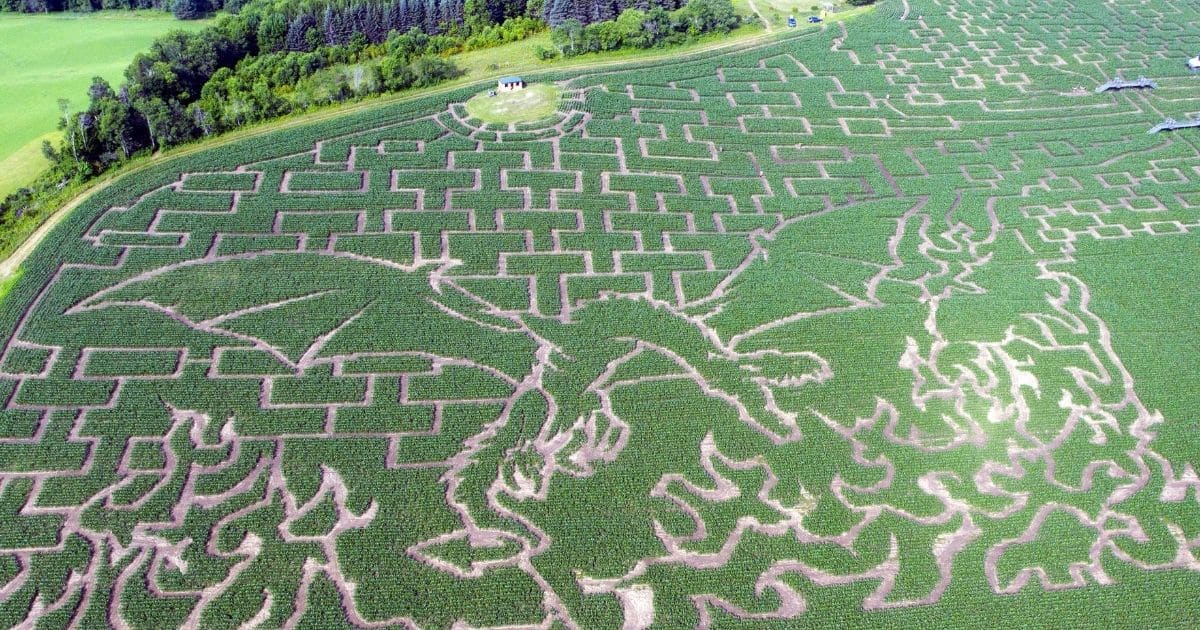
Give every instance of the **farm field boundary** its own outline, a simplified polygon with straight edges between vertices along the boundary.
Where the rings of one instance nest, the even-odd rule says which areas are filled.
[[[1191,618],[1200,542],[1194,379],[1167,368],[1200,363],[1182,269],[1197,256],[1199,145],[1190,132],[1146,134],[1162,117],[1189,109],[1195,82],[1167,43],[1199,43],[1200,10],[1181,0],[1126,7],[1081,3],[1013,8],[975,0],[970,12],[912,0],[885,3],[848,29],[841,24],[685,59],[528,74],[528,82],[555,82],[563,93],[554,116],[524,123],[485,123],[463,106],[482,83],[347,109],[185,149],[123,173],[64,211],[30,251],[0,308],[0,427],[0,572],[0,617],[4,622],[122,626],[711,627],[1031,625],[1119,618],[1134,626],[1177,627]],[[1092,89],[1117,74],[1154,77],[1158,89],[1097,94]],[[1134,22],[1148,25],[1146,42],[1122,37]]]

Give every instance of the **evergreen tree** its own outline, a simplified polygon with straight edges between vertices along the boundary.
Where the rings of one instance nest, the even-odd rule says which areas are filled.
[[[175,17],[182,20],[198,19],[204,17],[210,12],[211,8],[208,0],[173,0],[172,6],[172,10]]]
[[[290,21],[284,40],[284,49],[291,51],[308,51],[313,49],[309,42],[307,36],[309,30],[315,28],[317,23],[315,17],[307,13],[303,13],[296,16]]]

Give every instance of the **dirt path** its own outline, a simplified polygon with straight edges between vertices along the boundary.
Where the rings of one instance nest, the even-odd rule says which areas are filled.
[[[747,0],[751,9],[759,18],[762,22],[766,33],[771,33],[773,29],[770,23],[764,14],[759,9],[753,0]]]

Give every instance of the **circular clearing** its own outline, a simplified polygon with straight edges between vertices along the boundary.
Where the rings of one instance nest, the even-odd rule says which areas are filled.
[[[544,119],[553,114],[557,108],[560,92],[555,86],[548,84],[532,84],[525,88],[511,91],[489,90],[476,95],[466,103],[467,112],[473,117],[488,123],[510,123],[527,122]]]

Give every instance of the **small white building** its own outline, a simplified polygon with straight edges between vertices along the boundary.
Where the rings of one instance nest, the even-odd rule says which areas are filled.
[[[501,91],[511,91],[520,90],[525,87],[525,83],[522,77],[518,76],[508,76],[498,79],[498,89]]]
[[[1200,55],[1195,56],[1195,57],[1188,59],[1187,64],[1189,68],[1194,71],[1200,71]]]

